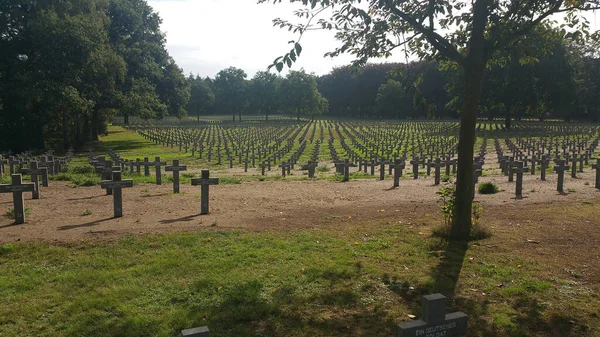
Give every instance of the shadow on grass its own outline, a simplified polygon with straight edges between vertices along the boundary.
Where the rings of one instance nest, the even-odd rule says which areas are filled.
[[[104,222],[114,219],[111,217],[99,220],[92,221],[87,223],[71,225],[68,225],[57,227],[58,230],[68,230],[86,227],[90,227],[99,225],[103,222]]]
[[[162,224],[170,224],[180,222],[188,222],[193,220],[196,218],[202,216],[199,214],[194,214],[196,215],[192,215],[176,219],[163,220],[159,221]]]
[[[372,309],[360,304],[360,295],[353,289],[331,290],[307,297],[302,295],[302,289],[291,285],[285,285],[275,289],[270,299],[265,298],[265,287],[260,280],[249,280],[230,289],[225,290],[221,301],[206,310],[188,310],[188,320],[196,326],[208,325],[211,331],[211,336],[241,336],[253,337],[274,336],[351,336],[390,336],[394,321],[384,310]]]

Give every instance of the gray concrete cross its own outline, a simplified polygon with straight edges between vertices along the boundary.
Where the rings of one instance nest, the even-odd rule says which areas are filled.
[[[155,161],[151,164],[155,167],[156,179],[156,183],[157,185],[161,185],[162,183],[162,179],[161,166],[165,166],[166,164],[166,162],[162,162],[160,161],[160,157],[155,157]]]
[[[0,193],[13,193],[13,206],[15,218],[15,224],[23,224],[25,221],[25,213],[23,196],[23,192],[32,192],[35,188],[34,183],[22,183],[22,174],[11,174],[12,181],[10,185],[0,185]]]
[[[166,166],[165,171],[170,172],[168,171],[173,172],[173,189],[174,193],[179,193],[180,188],[179,181],[179,172],[181,171],[185,171],[187,170],[187,166],[182,164],[183,165],[179,165],[179,160],[173,160],[173,164],[170,166]]]
[[[201,170],[201,178],[195,178],[191,180],[191,185],[196,186],[201,185],[201,215],[209,214],[209,185],[219,185],[219,178],[210,178],[209,170]]]
[[[39,176],[40,174],[46,178],[46,184],[47,182],[47,167],[40,168],[37,161],[32,161],[29,168],[25,168],[21,169],[22,173],[31,175],[31,180],[34,184],[34,189],[32,192],[32,199],[40,199]]]
[[[122,217],[123,213],[122,200],[123,202],[122,191],[123,188],[129,188],[133,187],[133,180],[121,180],[121,174],[120,167],[116,166],[117,167],[113,167],[112,180],[106,180],[101,182],[101,189],[108,189],[112,190],[114,207],[114,218]]]
[[[436,337],[440,336],[449,337],[457,337],[464,336],[467,331],[467,322],[468,318],[466,314],[462,312],[446,313],[445,295],[437,294],[427,295],[423,296],[421,306],[421,317],[420,319],[397,325],[396,333],[396,337]]]

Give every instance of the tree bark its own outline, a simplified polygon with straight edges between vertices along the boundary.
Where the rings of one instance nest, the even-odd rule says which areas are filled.
[[[127,125],[129,124],[129,115],[125,115],[124,118],[124,124]]]
[[[505,127],[506,129],[510,129],[511,127],[511,120],[510,111],[508,110],[506,111],[505,120]]]
[[[68,149],[70,144],[68,135],[67,120],[68,120],[67,117],[66,109],[63,108],[62,114],[63,122],[62,120],[63,132],[63,146],[64,150],[67,150]]]
[[[472,32],[469,44],[469,50],[466,61],[463,65],[465,82],[464,101],[461,116],[461,124],[459,136],[456,188],[453,215],[453,221],[450,234],[451,239],[457,241],[469,240],[472,224],[472,205],[474,188],[473,177],[473,159],[475,140],[475,130],[478,110],[482,92],[483,82],[488,55],[484,33],[487,22],[488,0],[477,0],[474,6],[474,18]]]
[[[98,139],[99,125],[99,114],[98,109],[94,109],[92,116],[91,127],[91,131],[92,141],[97,141]]]

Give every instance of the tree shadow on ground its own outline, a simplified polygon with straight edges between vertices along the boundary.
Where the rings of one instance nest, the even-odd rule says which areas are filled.
[[[443,249],[438,265],[431,269],[431,283],[410,291],[405,287],[396,292],[409,302],[413,312],[420,312],[420,300],[422,295],[434,293],[441,293],[448,297],[447,304],[448,312],[463,311],[469,316],[469,327],[467,336],[505,336],[514,337],[537,336],[559,337],[574,336],[594,336],[587,326],[574,324],[576,318],[557,312],[546,312],[547,307],[539,303],[535,293],[528,293],[496,299],[492,302],[486,298],[474,299],[455,295],[469,244],[464,241],[452,241],[447,243],[438,242],[433,245],[431,250]],[[508,309],[503,309],[504,318],[496,321],[494,315],[499,310],[493,310],[495,305],[502,305],[502,301],[508,305]]]
[[[197,322],[197,326],[208,325],[211,331],[211,336],[245,336],[249,337],[284,336],[391,336],[394,320],[387,312],[376,307],[373,309],[360,303],[360,294],[352,289],[325,290],[321,293],[306,297],[297,286],[281,286],[272,293],[270,298],[265,297],[265,286],[260,280],[249,280],[227,291],[219,302],[207,310],[189,310],[187,318],[193,322]]]
[[[201,216],[200,214],[197,214],[193,215],[187,216],[180,218],[174,219],[170,219],[158,221],[162,224],[170,224],[180,222],[188,222],[193,220],[196,218]]]
[[[113,219],[111,216],[110,218],[100,219],[101,220],[96,220],[86,223],[80,224],[68,225],[57,227],[58,230],[69,230],[86,227],[90,227],[99,225],[103,222],[105,222]]]

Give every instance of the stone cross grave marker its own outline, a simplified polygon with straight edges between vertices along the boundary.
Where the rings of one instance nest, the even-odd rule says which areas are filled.
[[[516,182],[516,187],[515,194],[518,199],[522,198],[522,194],[523,176],[524,173],[529,171],[528,167],[524,167],[524,163],[520,161],[514,163],[516,167],[513,167],[513,172],[516,173],[517,177]]]
[[[414,179],[418,179],[418,172],[419,166],[418,168],[419,162],[420,161],[416,158],[415,158],[409,162],[412,164],[413,172],[413,177]]]
[[[156,179],[156,183],[157,185],[161,185],[162,183],[162,179],[161,166],[165,166],[166,164],[166,162],[161,162],[160,157],[155,157],[155,161],[151,164],[155,167]]]
[[[201,215],[209,214],[209,185],[218,185],[220,179],[216,178],[209,178],[209,170],[201,170],[201,178],[196,178],[192,179],[191,184],[194,186],[201,185]]]
[[[15,220],[15,224],[23,224],[25,221],[25,213],[23,196],[23,192],[33,192],[35,188],[34,183],[22,183],[22,174],[12,174],[12,183],[9,185],[4,184],[0,186],[0,193],[13,193],[13,205]]]
[[[290,164],[283,162],[278,166],[282,169],[282,177],[286,177],[286,169],[291,166],[290,165]]]
[[[544,156],[540,159],[540,177],[541,181],[545,181],[546,179],[546,169],[547,169],[550,162],[549,158]]]
[[[186,171],[188,166],[184,165],[179,165],[179,160],[173,160],[173,165],[169,166],[166,166],[165,170],[168,171],[172,171],[173,173],[173,189],[174,193],[179,193],[180,188],[179,181],[179,172],[182,171]]]
[[[554,166],[554,171],[558,174],[557,187],[557,191],[559,192],[563,192],[564,179],[564,175],[565,171],[569,169],[569,167],[566,163],[564,159],[558,159],[560,160],[556,160],[556,166]]]
[[[395,160],[393,165],[394,169],[394,180],[393,187],[399,187],[399,182],[401,175],[402,177],[402,172],[405,167],[405,163],[404,160],[396,159],[398,160]]]
[[[101,189],[111,189],[113,192],[114,214],[114,218],[118,218],[123,216],[122,201],[123,201],[122,194],[122,188],[129,188],[133,187],[133,180],[121,180],[121,174],[120,167],[116,166],[117,167],[113,167],[112,180],[106,180],[101,182]]]
[[[592,164],[592,168],[596,170],[595,181],[595,188],[600,189],[600,158],[598,158],[596,164]]]
[[[445,167],[445,163],[441,162],[441,160],[438,156],[438,158],[436,158],[434,162],[429,164],[431,168],[432,167],[435,168],[434,179],[434,183],[435,185],[439,185],[440,183],[440,181],[441,167]]]
[[[315,170],[318,164],[316,162],[310,161],[309,161],[306,167],[307,167],[308,171],[308,177],[310,178],[314,178]]]
[[[20,161],[13,156],[9,156],[8,165],[9,163],[9,170],[11,175],[15,174],[16,172],[15,166],[21,164],[21,161]]]
[[[21,169],[21,172],[26,174],[30,174],[31,176],[31,180],[34,184],[34,189],[32,192],[32,199],[39,199],[40,197],[39,179],[39,175],[44,173],[45,171],[46,173],[46,180],[47,178],[47,168],[42,168],[38,167],[38,162],[33,160],[30,164],[30,168],[26,169]]]
[[[109,160],[105,160],[98,163],[102,166],[96,167],[95,171],[101,175],[101,179],[104,180],[111,180],[112,178],[112,173],[113,171],[112,166],[112,162]],[[107,189],[107,191],[106,195],[112,195],[112,191],[111,189]]]
[[[462,312],[446,313],[446,297],[439,293],[437,294],[427,295],[423,296],[421,306],[421,319],[397,325],[396,337],[456,337],[465,336],[467,329],[467,315]]]
[[[152,163],[152,162],[149,161],[148,157],[144,157],[144,161],[142,163],[144,167],[144,176],[150,176],[150,167]]]
[[[578,160],[578,156],[575,152],[575,154],[573,154],[571,165],[572,167],[571,172],[571,176],[572,178],[576,178],[577,176],[577,168]]]
[[[9,163],[8,162],[5,158],[4,160],[2,155],[0,155],[0,177],[2,177],[4,175],[5,171],[5,164]]]
[[[209,337],[209,331],[208,327],[204,326],[202,327],[195,328],[183,330],[181,332],[181,337]]]

